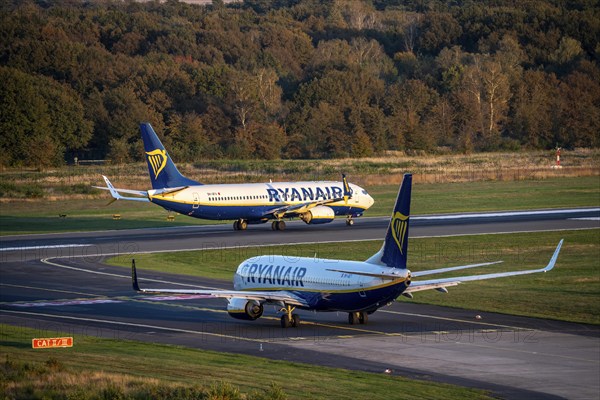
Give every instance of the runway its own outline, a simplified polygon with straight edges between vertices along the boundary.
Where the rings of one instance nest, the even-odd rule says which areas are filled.
[[[250,226],[247,231],[233,231],[230,224],[123,230],[6,236],[0,236],[0,262],[36,260],[57,257],[80,257],[94,262],[106,255],[123,255],[146,252],[215,249],[298,243],[324,243],[345,241],[382,240],[389,221],[388,217],[357,218],[355,226],[347,227],[343,219],[324,225],[317,226],[307,225],[300,221],[289,222],[286,231],[272,231],[269,224]],[[519,211],[483,214],[479,213],[418,216],[411,217],[411,237],[451,236],[457,235],[541,231],[594,228],[600,226],[600,208],[585,208],[587,209]]]
[[[230,225],[76,234],[40,235],[33,237],[4,237],[1,241],[0,315],[3,323],[35,328],[42,334],[51,331],[172,344],[383,373],[386,368],[399,375],[488,389],[502,398],[597,398],[600,393],[600,327],[594,326],[416,304],[404,299],[373,314],[367,326],[349,326],[346,314],[300,312],[303,323],[299,329],[281,329],[275,308],[267,307],[263,318],[253,322],[236,321],[226,314],[224,300],[193,298],[182,300],[139,295],[132,292],[129,271],[101,264],[104,256],[115,253],[228,247],[282,243],[382,239],[388,219],[358,219],[355,226],[347,228],[342,220],[320,228],[290,223],[288,232],[274,232],[264,225],[245,232],[232,232]],[[599,228],[596,210],[581,217],[572,215],[530,219],[491,221],[472,219],[460,222],[441,219],[411,225],[411,237],[549,230]],[[212,280],[140,270],[140,284],[229,288],[231,283]]]

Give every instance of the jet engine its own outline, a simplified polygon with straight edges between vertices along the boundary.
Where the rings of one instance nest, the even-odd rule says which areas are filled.
[[[335,216],[335,212],[332,208],[325,206],[317,206],[304,213],[300,214],[300,218],[307,224],[320,224],[329,223],[333,221]]]
[[[255,320],[262,316],[264,309],[262,304],[257,301],[238,298],[233,298],[228,301],[227,310],[230,316],[237,319],[248,320]]]

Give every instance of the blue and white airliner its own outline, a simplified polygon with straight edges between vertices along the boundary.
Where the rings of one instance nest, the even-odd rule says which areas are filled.
[[[411,298],[413,292],[432,289],[447,293],[447,287],[458,285],[463,282],[537,273],[550,271],[554,267],[563,242],[559,242],[549,262],[544,268],[518,271],[493,273],[446,278],[418,280],[414,278],[458,270],[497,264],[501,261],[442,268],[411,273],[407,268],[407,255],[412,175],[405,174],[382,247],[378,252],[364,262],[326,259],[289,257],[268,255],[255,257],[243,261],[238,267],[233,279],[234,290],[144,289],[140,289],[134,261],[132,264],[132,280],[134,290],[145,293],[193,294],[228,299],[227,311],[234,319],[255,320],[262,316],[265,304],[274,304],[281,307],[281,327],[297,327],[300,323],[299,315],[292,312],[297,308],[307,310],[347,312],[349,324],[366,324],[370,314],[394,301],[401,295]]]
[[[128,200],[154,203],[168,210],[193,217],[211,220],[235,220],[233,226],[235,230],[245,230],[249,224],[265,223],[272,220],[272,230],[284,230],[286,226],[284,218],[299,218],[307,224],[322,224],[332,222],[336,216],[346,216],[346,225],[353,225],[355,217],[360,217],[375,202],[365,189],[347,182],[346,177],[342,175],[342,181],[275,182],[243,184],[203,184],[187,178],[180,173],[149,123],[142,123],[140,127],[150,176],[153,189],[145,191],[115,188],[106,176],[103,176],[107,186],[96,188],[110,191],[114,201],[119,200]],[[119,193],[135,195],[141,197],[125,197]]]

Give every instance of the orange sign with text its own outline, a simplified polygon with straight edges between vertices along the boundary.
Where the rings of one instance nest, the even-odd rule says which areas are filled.
[[[45,348],[56,348],[73,347],[73,337],[60,337],[58,338],[36,338],[32,339],[32,348],[36,349]]]

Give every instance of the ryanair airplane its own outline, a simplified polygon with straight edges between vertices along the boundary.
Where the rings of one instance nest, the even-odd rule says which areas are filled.
[[[136,292],[205,295],[216,298],[228,299],[227,311],[234,319],[255,320],[262,316],[265,303],[281,306],[281,327],[298,327],[301,319],[294,312],[295,308],[309,310],[347,312],[349,324],[366,324],[369,316],[383,306],[390,305],[400,294],[412,298],[412,292],[433,289],[446,293],[447,287],[470,281],[505,277],[551,271],[554,267],[563,241],[560,241],[549,262],[544,268],[538,269],[434,279],[419,280],[414,278],[458,270],[496,264],[500,261],[443,268],[411,273],[407,268],[407,256],[412,175],[406,174],[403,179],[382,248],[365,262],[309,258],[291,258],[283,256],[259,256],[245,260],[238,267],[233,280],[234,290],[140,289],[134,261],[132,264],[132,277],[133,287]]]
[[[115,189],[107,177],[103,176],[107,186],[96,188],[110,191],[114,201],[121,200],[152,202],[168,210],[193,217],[212,220],[235,220],[233,226],[234,230],[246,230],[248,224],[259,224],[272,220],[272,230],[284,230],[286,225],[283,219],[297,217],[309,224],[322,224],[332,222],[336,216],[347,216],[346,225],[353,225],[353,218],[362,216],[365,211],[373,205],[374,201],[367,191],[358,186],[347,182],[346,177],[342,176],[342,182],[323,181],[238,184],[221,184],[205,185],[185,177],[180,173],[149,123],[141,123],[140,128],[153,189],[146,191],[123,189]],[[141,197],[124,197],[120,193],[133,194]]]

